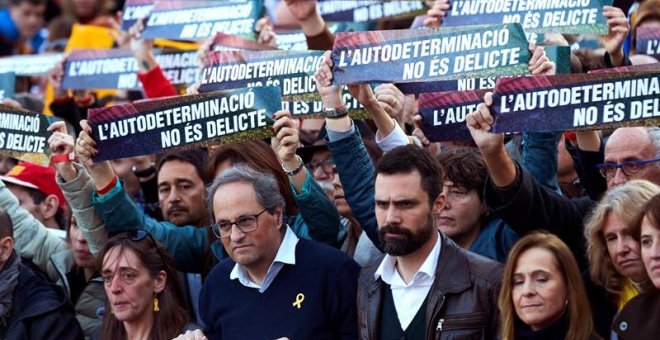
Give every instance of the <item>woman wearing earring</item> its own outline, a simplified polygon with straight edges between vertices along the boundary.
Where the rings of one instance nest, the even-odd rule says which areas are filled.
[[[511,249],[505,269],[498,302],[502,323],[502,340],[535,339],[561,339],[584,340],[595,338],[590,310],[578,265],[569,248],[557,236],[543,232],[534,232],[520,239]]]
[[[612,329],[621,340],[630,339],[640,340],[657,339],[660,329],[660,281],[660,193],[649,200],[632,224],[633,236],[639,243],[642,260],[647,273],[653,285],[644,293],[631,300],[623,309],[612,324]]]
[[[148,339],[171,339],[188,329],[189,317],[187,312],[182,306],[181,290],[172,259],[147,231],[139,230],[119,234],[109,240],[97,257],[99,270],[103,279],[107,300],[101,334],[102,340],[129,339],[133,340]]]

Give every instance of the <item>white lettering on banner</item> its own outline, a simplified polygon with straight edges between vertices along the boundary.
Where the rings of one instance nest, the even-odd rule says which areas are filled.
[[[596,84],[582,85],[568,88],[541,90],[503,96],[500,105],[500,112],[503,113],[558,107],[570,105],[617,100],[621,99],[654,95],[660,95],[660,77],[657,75],[646,78],[622,80],[613,82]]]
[[[34,133],[38,133],[40,126],[40,120],[38,116],[33,116],[18,114],[0,112],[0,129],[4,129],[20,131]]]
[[[231,6],[198,8],[167,11],[160,11],[151,13],[147,22],[147,26],[165,26],[207,22],[224,21],[238,19],[243,19],[249,17],[253,9],[253,3],[250,1],[243,4],[235,4]]]
[[[476,110],[478,104],[469,104],[464,106],[444,108],[437,110],[433,110],[434,122],[434,126],[439,126],[443,125],[459,123],[464,123],[466,115]]]
[[[474,50],[479,49],[492,49],[507,45],[509,41],[510,31],[506,28],[491,30],[481,32],[458,34],[436,38],[425,39],[394,44],[389,44],[377,46],[371,46],[352,49],[344,49],[340,51],[338,65],[340,67],[362,65],[401,60],[415,59]]]
[[[216,83],[230,81],[235,81],[248,79],[263,78],[303,73],[314,74],[319,65],[323,60],[323,55],[319,56],[308,56],[302,57],[243,63],[245,64],[221,65],[217,65],[210,67],[204,69],[201,80],[202,84]]]
[[[239,111],[244,111],[254,107],[255,99],[254,92],[250,91],[225,97],[211,99],[202,101],[198,103],[191,104],[132,117],[113,122],[100,124],[97,128],[98,135],[101,141],[143,132],[156,129],[160,129],[205,119],[211,117]]]
[[[468,0],[464,1],[458,0],[452,2],[452,16],[487,14],[518,12],[534,11],[558,9],[566,9],[583,8],[589,6],[591,0]]]
[[[149,15],[154,6],[153,4],[146,4],[148,5],[127,6],[124,8],[124,12],[122,16],[122,20],[138,20]]]

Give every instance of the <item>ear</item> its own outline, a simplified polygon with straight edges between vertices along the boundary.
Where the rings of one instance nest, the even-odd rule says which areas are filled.
[[[283,207],[276,207],[274,213],[273,213],[275,220],[277,228],[280,229],[284,223],[283,224],[284,219],[283,212],[284,214]]]
[[[157,293],[156,294],[160,293],[165,289],[167,281],[167,274],[165,271],[161,270],[154,279],[154,293]]]
[[[9,259],[12,253],[13,247],[13,240],[11,237],[7,236],[8,237],[1,238],[0,241],[0,263],[6,263]]]
[[[446,197],[443,191],[438,196],[434,202],[432,209],[434,214],[439,214],[440,212],[443,208],[445,204],[446,198]]]
[[[49,219],[54,217],[56,215],[59,208],[60,202],[57,196],[53,195],[48,195],[40,205],[40,208],[45,219]]]

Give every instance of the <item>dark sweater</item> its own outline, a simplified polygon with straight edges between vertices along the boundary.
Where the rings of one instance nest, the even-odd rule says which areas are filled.
[[[211,271],[202,289],[200,297],[200,314],[206,326],[205,334],[210,339],[275,339],[286,336],[290,339],[357,339],[357,324],[356,301],[357,279],[360,268],[351,258],[337,250],[321,243],[300,239],[296,247],[296,265],[285,264],[274,280],[263,294],[256,289],[244,287],[238,280],[230,280],[229,276],[235,264],[231,259],[224,260]],[[304,299],[298,309],[294,304],[299,294],[304,294]]]

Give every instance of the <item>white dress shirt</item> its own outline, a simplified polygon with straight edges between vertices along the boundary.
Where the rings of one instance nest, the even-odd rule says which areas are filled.
[[[296,246],[299,240],[299,239],[291,229],[286,225],[286,232],[274,259],[269,268],[261,286],[251,280],[244,267],[237,263],[234,266],[230,274],[230,280],[238,279],[239,282],[246,287],[258,289],[260,293],[266,291],[284,265],[285,264],[295,265],[296,262],[295,257]]]
[[[386,255],[374,275],[376,279],[380,278],[390,286],[396,311],[402,330],[406,330],[414,318],[427,296],[435,279],[435,273],[441,249],[441,238],[438,237],[437,242],[423,263],[413,277],[409,284],[406,284],[396,269],[396,257]]]

